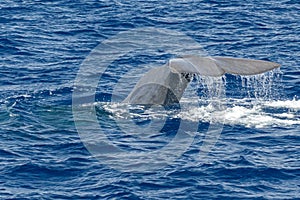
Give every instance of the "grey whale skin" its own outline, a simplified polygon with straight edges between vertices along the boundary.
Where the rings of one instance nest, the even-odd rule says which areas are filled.
[[[202,76],[207,76],[218,77],[223,75],[226,73],[240,75],[254,75],[263,73],[279,67],[281,66],[277,63],[260,60],[225,57],[211,57],[189,56],[185,56],[183,57],[170,59],[168,63],[160,67],[154,68],[145,73],[141,78],[130,93],[123,102],[131,104],[151,105],[155,104],[162,105],[168,105],[179,102],[185,90],[192,78],[194,74],[198,74]]]

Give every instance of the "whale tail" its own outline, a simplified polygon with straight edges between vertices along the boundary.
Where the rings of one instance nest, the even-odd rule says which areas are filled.
[[[221,76],[226,73],[241,75],[253,75],[262,73],[271,70],[280,66],[279,64],[266,61],[245,59],[224,57],[209,57],[188,56],[184,57],[171,59],[165,66],[154,68],[149,71],[141,78],[132,91],[123,102],[135,104],[154,104],[167,105],[179,102],[188,84],[191,80],[191,76],[194,74],[199,74],[203,76],[212,76],[216,77]]]
[[[263,73],[276,68],[280,67],[280,64],[268,61],[247,59],[226,57],[210,57],[188,56],[183,56],[185,57],[170,59],[168,65],[173,72],[182,73],[190,73],[199,74],[205,76],[212,76],[216,77],[224,75],[226,73],[230,74],[243,75],[254,75]]]

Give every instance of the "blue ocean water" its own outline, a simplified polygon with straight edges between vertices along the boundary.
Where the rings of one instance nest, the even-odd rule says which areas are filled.
[[[0,169],[0,199],[216,199],[300,199],[300,103],[299,99],[300,69],[300,4],[297,0],[261,1],[254,0],[244,1],[162,1],[98,1],[94,0],[78,1],[17,1],[3,0],[0,6],[0,56]],[[223,113],[224,118],[221,136],[204,160],[197,158],[203,138],[201,130],[193,144],[180,158],[158,170],[141,172],[128,172],[116,169],[98,159],[86,148],[75,126],[72,109],[72,99],[73,85],[81,65],[90,52],[102,42],[121,32],[146,27],[171,30],[183,33],[198,42],[209,55],[229,56],[268,60],[282,64],[281,69],[275,73],[253,79],[236,77],[230,75],[226,76],[226,98],[229,106]],[[206,129],[209,121],[205,116],[214,113],[207,107],[191,107],[191,112],[175,113],[174,119],[167,122],[164,132],[145,141],[139,140],[135,143],[135,137],[118,135],[118,131],[113,121],[121,122],[128,113],[114,104],[109,103],[114,84],[122,77],[122,67],[145,65],[154,59],[161,64],[169,56],[159,57],[157,53],[123,57],[114,62],[107,71],[104,84],[99,84],[97,99],[97,114],[100,124],[112,140],[116,139],[122,149],[129,151],[159,149],[166,145],[174,136],[172,129],[178,127],[178,120],[199,121],[199,130]],[[152,117],[160,119],[156,112],[150,112],[150,118],[136,123],[143,127]],[[199,89],[198,95],[209,94]],[[139,111],[145,108],[133,108]],[[197,86],[197,80],[192,83]],[[266,85],[259,85],[265,81]]]

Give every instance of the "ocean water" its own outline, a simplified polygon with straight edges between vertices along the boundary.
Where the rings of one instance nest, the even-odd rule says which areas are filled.
[[[3,0],[0,5],[0,169],[0,199],[296,199],[300,199],[300,36],[300,4],[297,0],[197,1],[124,1],[120,0],[104,1],[89,0],[83,1],[19,1]],[[228,56],[267,60],[282,64],[280,68],[262,75],[247,77],[227,75],[220,78],[194,77],[179,106],[168,108],[154,106],[150,108],[120,103],[143,74],[152,67],[162,65],[175,55],[196,53],[214,56]],[[91,67],[92,73],[83,75],[80,70],[88,63],[93,50],[97,58],[104,58]],[[85,76],[88,90],[76,94],[76,81]],[[118,46],[114,49],[108,45],[97,54],[95,50],[113,39]],[[109,141],[116,149],[111,148],[99,149],[98,142]],[[116,54],[128,47],[136,48],[111,60]],[[103,72],[98,72],[105,60],[107,66]],[[95,101],[85,103],[81,98]]]

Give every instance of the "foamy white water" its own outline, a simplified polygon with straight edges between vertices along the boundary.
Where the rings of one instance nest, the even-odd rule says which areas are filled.
[[[273,88],[277,89],[280,81],[279,70],[253,76],[236,77],[241,80],[241,85],[246,92],[246,97],[236,98],[225,97],[226,83],[226,77],[205,77],[197,76],[195,81],[192,82],[181,101],[181,105],[186,105],[183,110],[175,111],[165,110],[159,106],[154,106],[145,110],[142,106],[121,104],[122,103],[116,103],[107,104],[103,107],[106,111],[112,113],[112,116],[121,119],[137,118],[150,120],[165,119],[166,116],[195,122],[222,123],[226,125],[238,125],[246,127],[259,128],[263,128],[272,126],[281,127],[291,126],[300,124],[300,100],[277,100],[271,97],[278,97],[277,90],[275,92]],[[202,93],[198,99],[191,98],[191,93],[195,93],[200,89]]]
[[[249,103],[249,99],[243,99],[242,102],[239,98],[235,101],[231,99],[230,104],[223,108],[223,110],[216,109],[210,105],[191,108],[191,110],[182,112],[177,116],[180,118],[193,121],[197,121],[215,123],[223,123],[227,125],[239,125],[247,127],[261,128],[273,126],[283,127],[287,126],[296,125],[300,125],[300,110],[299,103],[300,105],[300,100],[290,100],[282,101],[284,100],[272,101],[261,101],[252,105]]]

